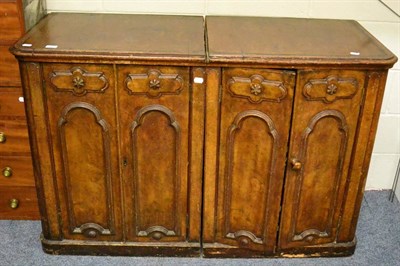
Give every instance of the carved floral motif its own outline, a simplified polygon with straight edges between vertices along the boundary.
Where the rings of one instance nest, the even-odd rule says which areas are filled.
[[[339,99],[351,99],[358,91],[359,87],[357,79],[353,78],[343,78],[335,76],[329,76],[322,79],[310,79],[304,86],[303,90],[303,94],[307,99],[312,101],[316,100],[323,101],[326,103],[331,103]]]
[[[128,74],[125,83],[125,89],[129,95],[145,95],[152,98],[157,98],[165,94],[178,94],[182,91],[183,87],[183,81],[182,77],[178,74],[165,74],[158,70],[154,69],[150,69],[147,73],[139,74]]]
[[[50,73],[50,83],[55,91],[60,92],[71,92],[77,96],[82,96],[88,93],[103,93],[109,86],[109,82],[107,78],[103,72],[91,72],[87,71],[82,68],[78,67],[74,67],[69,70],[58,71],[54,71]]]
[[[272,80],[265,79],[263,76],[257,74],[250,77],[232,77],[228,82],[228,92],[234,97],[244,98],[248,99],[251,103],[260,103],[264,101],[276,102],[280,102],[287,94],[287,89],[282,81]]]

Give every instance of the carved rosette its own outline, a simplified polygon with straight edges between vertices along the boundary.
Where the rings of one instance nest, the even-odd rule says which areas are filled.
[[[248,100],[253,103],[260,103],[264,101],[279,102],[284,99],[287,94],[287,89],[282,81],[270,80],[264,78],[263,76],[257,74],[250,77],[232,77],[228,82],[228,92],[234,97],[249,99]]]
[[[326,103],[331,103],[339,99],[350,99],[357,93],[359,86],[357,79],[353,78],[343,78],[335,76],[329,76],[323,79],[310,79],[305,85],[303,89],[303,94],[308,100],[313,101],[323,101]]]
[[[158,70],[154,69],[150,69],[147,73],[141,74],[128,74],[125,83],[125,89],[129,95],[145,95],[151,98],[158,98],[163,95],[174,94],[178,94],[182,91],[183,87],[183,81],[182,77],[178,74],[165,74]]]
[[[88,93],[103,93],[109,86],[109,82],[107,78],[103,72],[90,72],[83,69],[79,67],[74,67],[69,70],[63,71],[54,71],[50,73],[50,83],[55,91],[60,92],[71,92],[77,96],[83,96]]]

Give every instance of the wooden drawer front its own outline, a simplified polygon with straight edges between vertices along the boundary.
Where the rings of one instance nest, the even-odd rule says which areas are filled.
[[[35,220],[40,218],[38,207],[38,202],[35,187],[0,187],[0,219],[24,219],[28,220],[30,219]]]
[[[9,2],[0,2],[0,43],[8,42],[9,43],[17,40],[23,34],[22,30],[20,18],[18,12],[18,7],[16,2],[7,1]]]
[[[0,186],[35,186],[31,157],[27,156],[22,157],[6,156],[0,156]]]
[[[0,117],[25,117],[24,100],[21,88],[0,88]]]
[[[50,65],[45,68],[45,75],[48,75],[50,86],[57,92],[64,92],[71,93],[76,96],[82,96],[88,93],[104,93],[110,86],[110,75],[112,75],[112,67],[104,65],[77,65],[57,64]]]
[[[7,46],[0,46],[0,86],[21,86],[20,76],[19,71],[18,63],[14,56],[8,51],[9,47]]]
[[[8,120],[10,121],[4,120],[0,120],[0,131],[5,139],[0,145],[0,154],[4,154],[13,155],[11,154],[20,155],[30,155],[30,150],[28,134],[27,126],[25,120],[20,121]]]
[[[119,81],[121,87],[125,89],[129,95],[144,95],[151,98],[157,98],[163,95],[178,95],[184,88],[184,79],[186,68],[156,67],[157,68],[145,67],[121,67],[119,72],[122,77]]]

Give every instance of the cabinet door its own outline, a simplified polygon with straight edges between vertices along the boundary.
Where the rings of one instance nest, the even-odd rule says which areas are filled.
[[[346,194],[346,185],[350,177],[348,175],[363,93],[365,72],[357,71],[299,71],[298,77],[291,134],[283,208],[281,219],[280,248],[284,250],[286,249],[332,243],[336,241],[336,237],[340,226],[340,220],[342,213],[343,200]]]
[[[188,165],[189,161],[189,123],[190,113],[189,68],[183,67],[161,67],[119,66],[118,73],[119,106],[121,131],[121,154],[123,182],[125,201],[125,221],[127,228],[127,237],[128,241],[145,242],[183,242],[187,240],[187,220],[190,214],[188,209],[189,193]],[[194,136],[199,142],[203,142],[201,136]],[[200,223],[191,225],[199,228]],[[201,192],[201,185],[196,189]]]
[[[215,241],[232,247],[256,251],[260,254],[272,253],[276,244],[276,238],[281,199],[285,161],[292,106],[293,91],[295,72],[289,71],[254,69],[223,69],[223,83],[221,105],[219,172],[217,190],[216,220],[217,225]]]
[[[118,168],[118,153],[116,117],[114,109],[115,102],[114,91],[114,76],[112,66],[104,65],[74,65],[52,64],[43,66],[50,129],[54,157],[52,162],[55,166],[55,175],[59,200],[60,215],[59,220],[63,236],[67,239],[100,240],[122,240],[119,173]]]

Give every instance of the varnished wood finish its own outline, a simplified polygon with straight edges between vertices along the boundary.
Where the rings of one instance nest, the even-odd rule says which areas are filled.
[[[1,53],[0,62],[0,86],[21,86],[21,83],[19,74],[18,63],[17,61],[9,51],[9,47],[4,45],[0,45],[0,55]]]
[[[355,232],[388,69],[396,62],[397,58],[357,24],[350,21],[267,18],[215,17],[207,18],[207,30],[203,37],[202,17],[86,14],[51,14],[13,47],[13,53],[20,59],[36,181],[43,226],[42,244],[46,252],[56,254],[188,256],[223,257],[245,257],[344,256],[352,254],[355,248]],[[55,49],[43,48],[46,44],[58,45]],[[33,48],[22,47],[28,41]]]
[[[188,16],[137,15],[103,14],[90,15],[78,14],[51,14],[46,17],[24,38],[18,42],[19,51],[24,53],[35,50],[35,58],[39,55],[52,57],[56,54],[61,57],[71,58],[71,56],[85,58],[89,57],[96,58],[102,57],[113,59],[117,57],[127,60],[140,58],[146,60],[150,59],[162,61],[163,57],[169,60],[180,60],[203,62],[205,57],[203,26],[203,18]],[[58,46],[57,50],[45,48],[48,44]],[[29,43],[33,46],[28,48],[22,47],[22,43]],[[111,40],[124,40],[122,41],[109,41]]]
[[[0,44],[10,45],[14,42],[21,37],[24,32],[24,23],[22,17],[22,13],[18,4],[16,3],[20,1],[0,1],[0,35],[1,37]]]
[[[0,178],[0,186],[5,186],[9,187],[16,186],[29,186],[33,188],[35,186],[32,165],[32,160],[30,156],[0,156],[0,169],[1,173]],[[4,175],[4,171],[6,167],[11,168],[12,175],[8,177]]]
[[[0,143],[0,154],[7,155],[30,155],[29,141],[26,121],[22,120],[0,120],[0,132],[4,133],[6,137],[6,141],[4,143]]]
[[[19,119],[25,119],[25,112],[23,94],[21,88],[2,88],[0,91],[0,119],[8,119],[12,120]]]
[[[255,63],[272,65],[281,64],[300,65],[311,64],[316,65],[333,64],[341,66],[367,64],[384,66],[396,62],[396,57],[355,21],[347,20],[335,20],[292,18],[235,17],[227,17],[211,16],[206,19],[207,27],[209,54],[210,62],[227,63]]]
[[[38,208],[38,201],[35,188],[33,187],[16,186],[12,187],[2,186],[0,189],[0,211],[3,219],[16,220],[23,220],[38,219],[40,218]],[[12,199],[18,200],[18,205],[15,209],[10,207]]]

